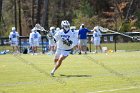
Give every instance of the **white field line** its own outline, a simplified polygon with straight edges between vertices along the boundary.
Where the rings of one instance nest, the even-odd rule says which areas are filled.
[[[128,90],[133,89],[140,88],[140,86],[138,87],[139,86],[135,87],[134,86],[132,87],[124,88],[112,89],[108,90],[104,90],[92,92],[87,92],[90,93],[99,93],[108,92],[119,91],[124,90]]]

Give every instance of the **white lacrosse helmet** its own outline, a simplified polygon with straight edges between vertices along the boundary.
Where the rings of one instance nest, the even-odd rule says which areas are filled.
[[[31,29],[31,32],[34,32],[34,29]]]
[[[12,31],[15,31],[17,29],[14,27],[12,27]]]
[[[68,31],[70,29],[70,25],[69,21],[65,20],[64,19],[61,23],[61,27],[66,31]]]
[[[73,30],[71,29],[76,30],[76,26],[71,26],[70,29]]]
[[[51,28],[50,26],[50,31],[55,30],[55,27],[53,25]]]
[[[35,26],[36,28],[40,28],[41,27],[40,24],[36,24]]]
[[[58,27],[57,26],[56,31],[59,31],[61,29]]]

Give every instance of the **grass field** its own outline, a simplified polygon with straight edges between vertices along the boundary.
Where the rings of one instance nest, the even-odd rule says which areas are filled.
[[[107,53],[109,54],[101,53],[96,54],[78,55],[71,55],[64,61],[62,65],[55,74],[55,77],[50,77],[50,72],[54,66],[53,61],[53,57],[55,56],[49,55],[42,55],[32,56],[28,54],[26,55],[20,54],[22,55],[14,56],[9,54],[5,55],[0,55],[0,93],[140,93],[140,52],[117,52],[115,53]]]
[[[116,46],[116,50],[120,50],[131,51],[135,51],[140,50],[140,46],[139,48],[140,44],[139,42],[130,42],[128,43],[117,43]],[[114,43],[102,43],[101,46],[103,47],[107,47],[108,49],[115,50],[115,46]],[[12,47],[9,45],[5,46],[0,46],[0,51],[4,50],[8,50],[12,51]],[[92,45],[94,44],[91,44],[91,50],[94,51],[95,49],[96,48]],[[40,46],[39,50],[41,53],[42,49],[42,46]],[[90,45],[87,46],[90,48]]]

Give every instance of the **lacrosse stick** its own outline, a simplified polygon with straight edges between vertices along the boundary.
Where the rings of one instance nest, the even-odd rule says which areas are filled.
[[[118,34],[132,39],[132,40],[136,40],[140,41],[140,39],[139,39],[136,37],[130,36],[116,31],[110,30],[108,28],[104,28],[100,26],[99,25],[99,30],[100,28],[101,32],[110,32]]]

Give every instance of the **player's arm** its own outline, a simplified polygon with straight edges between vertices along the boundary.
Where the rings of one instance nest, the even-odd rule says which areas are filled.
[[[42,34],[38,33],[38,37],[40,38],[38,38],[40,42],[41,40],[41,35]]]
[[[11,33],[9,36],[9,40],[11,40]]]
[[[60,37],[61,33],[59,32],[57,32],[53,37],[54,41],[56,42],[61,39],[61,35]]]
[[[12,36],[10,32],[9,37],[9,43],[13,42],[12,41]]]
[[[100,37],[102,37],[102,34],[100,28],[98,32]]]
[[[19,33],[17,31],[16,35],[18,40],[19,40]]]

